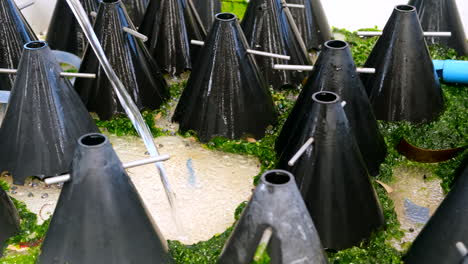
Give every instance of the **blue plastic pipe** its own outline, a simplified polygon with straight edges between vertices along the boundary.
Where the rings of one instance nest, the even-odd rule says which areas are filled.
[[[444,82],[451,83],[468,84],[468,61],[450,60],[433,60],[434,67],[438,75]]]

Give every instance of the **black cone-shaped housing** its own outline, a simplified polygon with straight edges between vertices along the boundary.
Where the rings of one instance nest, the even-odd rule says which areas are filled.
[[[64,184],[63,188],[42,247],[38,263],[112,263],[116,264],[141,263],[172,263],[166,243],[146,209],[142,200],[123,167],[120,161],[107,138],[103,134],[86,134],[79,139],[73,160],[71,172],[71,181]]]
[[[193,2],[196,8],[203,23],[205,29],[209,30],[209,28],[210,30],[215,19],[216,14],[221,12],[221,1],[219,0],[193,0]]]
[[[258,56],[255,58],[259,66],[265,81],[274,88],[278,89],[285,85],[299,85],[307,75],[303,72],[273,70],[273,64],[288,64],[305,65],[310,64],[308,57],[299,46],[298,40],[293,33],[289,23],[281,5],[280,0],[253,0],[249,2],[242,24],[242,28],[249,44],[252,49],[279,54],[288,55],[292,58],[288,61],[282,59]]]
[[[290,8],[292,14],[294,18],[299,30],[308,50],[320,50],[324,42],[330,40],[332,36],[329,24],[326,16],[322,6],[320,0],[291,0],[287,3],[296,4],[301,4],[305,6],[305,9],[299,8]]]
[[[23,49],[23,45],[30,41],[37,40],[37,38],[33,31],[25,19],[13,0],[2,0],[0,3],[0,38],[1,42],[0,47],[0,68],[17,69],[20,61]],[[0,74],[0,90],[10,90],[13,86],[16,76],[11,74]]]
[[[431,58],[425,42],[422,30],[414,6],[400,5],[395,8],[380,37],[373,49],[364,67],[376,68],[376,74],[366,74],[361,77],[366,88],[377,119],[389,121],[407,121],[415,123],[421,123],[434,120],[443,110],[444,104],[440,84],[436,76]]]
[[[451,190],[415,240],[412,245],[406,256],[405,263],[412,264],[417,263],[438,264],[461,263],[463,258],[460,254],[456,247],[456,242],[461,242],[468,246],[468,227],[466,224],[468,221],[468,166],[464,165],[467,167],[457,180]]]
[[[206,38],[206,30],[202,20],[196,9],[190,7],[188,0],[182,0],[184,11],[184,18],[186,26],[189,41],[190,40],[197,40],[204,41]],[[201,46],[195,45],[190,45],[190,55],[192,64],[196,63],[196,60],[201,49]],[[211,29],[211,24],[210,27]]]
[[[146,44],[150,52],[164,71],[172,75],[177,75],[187,70],[192,68],[190,50],[190,40],[184,15],[185,10],[183,0],[150,0],[145,14],[139,29],[139,31],[148,37]]]
[[[20,227],[20,219],[17,211],[12,202],[4,190],[0,186],[0,257],[1,257],[5,245],[5,241],[17,232],[19,231]]]
[[[68,79],[60,77],[61,68],[46,42],[34,41],[25,45],[21,61],[19,66],[15,83],[10,97],[7,111],[0,130],[0,171],[8,171],[13,175],[14,183],[24,185],[24,180],[30,176],[36,176],[40,178],[68,173],[76,144],[76,140],[83,134],[98,131],[97,127],[79,97],[73,89]]]
[[[324,247],[337,250],[348,248],[357,245],[379,227],[383,225],[384,220],[382,211],[363,159],[356,143],[338,95],[331,92],[318,92],[311,96],[315,102],[310,112],[304,114],[300,121],[300,125],[294,132],[292,139],[286,147],[279,161],[280,168],[290,171],[294,176],[317,229]],[[314,142],[293,166],[289,166],[288,162],[300,148],[310,137],[314,137]]]
[[[271,259],[271,264],[294,263],[306,263],[323,264],[328,263],[312,220],[309,215],[306,207],[294,180],[294,176],[286,171],[278,170],[272,170],[264,173],[250,200],[224,248],[218,261],[221,264],[250,264],[261,239],[263,233],[266,228],[270,227],[273,233],[267,249],[267,253]]]
[[[258,68],[252,55],[247,53],[248,45],[235,15],[228,13],[221,13],[216,15],[216,20],[208,38],[200,54],[198,62],[191,75],[179,101],[172,120],[178,122],[182,131],[194,130],[201,141],[207,141],[216,136],[221,136],[231,139],[238,139],[244,136],[259,138],[263,137],[267,126],[276,122],[276,113],[272,98],[267,87],[259,73]]]
[[[153,109],[157,109],[169,96],[167,85],[157,64],[151,56],[141,40],[123,31],[122,27],[132,27],[128,17],[119,0],[104,0],[100,6],[94,26],[94,30],[103,47],[104,51],[109,59],[111,65],[140,110],[146,108]],[[81,78],[76,80],[75,84],[75,88],[90,112],[96,112],[100,119],[107,120],[118,114],[125,114],[125,113],[109,80],[92,49],[88,48],[85,53],[79,72],[88,73],[96,73],[98,78],[92,79]]]
[[[426,41],[430,44],[435,44],[437,43],[445,45],[456,50],[460,56],[468,56],[468,45],[467,40],[461,19],[458,10],[457,5],[455,0],[410,0],[408,4],[416,7],[422,27],[424,31],[439,32],[452,32],[452,37],[426,37]]]
[[[126,8],[126,10],[130,18],[134,25],[140,25],[140,24],[143,19],[149,0],[122,0],[122,1]]]
[[[51,48],[51,49],[69,52],[81,57],[85,50],[87,44],[87,40],[73,13],[68,5],[66,0],[57,0],[57,1],[47,33],[46,40]],[[91,12],[96,12],[98,8],[99,2],[96,0],[81,0],[80,2],[88,15],[89,21],[94,21],[94,19],[91,15]]]
[[[363,85],[356,71],[356,67],[353,60],[348,44],[343,41],[334,40],[325,42],[324,47],[305,86],[302,91],[279,136],[276,143],[276,150],[279,157],[291,140],[295,140],[293,136],[296,130],[300,125],[302,118],[311,112],[314,101],[311,96],[316,92],[321,91],[329,91],[337,93],[346,103],[344,109],[348,120],[368,170],[372,176],[379,174],[379,168],[381,163],[385,160],[386,154],[386,147],[384,139],[380,132],[368,98]]]

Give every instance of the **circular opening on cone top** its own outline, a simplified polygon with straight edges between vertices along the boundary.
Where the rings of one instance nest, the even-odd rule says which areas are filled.
[[[319,103],[330,104],[338,102],[340,100],[339,96],[335,93],[326,91],[320,91],[322,92],[317,92],[312,95],[313,100]]]
[[[104,135],[96,133],[92,133],[94,134],[89,134],[82,136],[79,140],[79,142],[83,145],[88,147],[92,147],[99,146],[107,142],[107,138]]]
[[[102,0],[103,3],[116,3],[120,1],[121,0]]]
[[[216,15],[216,19],[223,21],[230,21],[236,19],[236,16],[234,14],[230,13],[219,13],[217,14]]]
[[[27,43],[23,46],[27,49],[39,49],[43,48],[47,46],[47,43],[44,41],[32,41]]]
[[[263,175],[263,179],[265,183],[276,185],[281,185],[286,184],[290,182],[292,177],[293,177],[289,172],[282,170],[272,170],[265,172]]]
[[[339,40],[330,40],[325,42],[325,46],[328,48],[335,49],[343,49],[347,47],[348,46],[347,42]]]
[[[414,11],[417,9],[413,6],[409,5],[398,5],[394,8],[399,11],[408,12]]]

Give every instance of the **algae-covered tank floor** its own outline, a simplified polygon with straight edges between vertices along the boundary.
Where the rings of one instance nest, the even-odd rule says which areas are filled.
[[[249,199],[253,188],[253,178],[261,171],[257,158],[208,150],[192,138],[184,138],[176,136],[165,136],[154,139],[161,154],[168,154],[172,157],[164,163],[166,168],[170,183],[176,195],[176,217],[178,224],[173,216],[156,168],[154,164],[129,169],[128,173],[156,223],[167,240],[178,240],[185,244],[190,244],[210,239],[213,235],[223,232],[234,223],[234,211],[240,203]],[[29,179],[24,186],[18,186],[12,185],[11,177],[3,177],[13,188],[9,191],[13,197],[26,203],[28,209],[37,214],[40,221],[48,219],[53,212],[60,193],[60,187],[56,185],[48,186],[36,179]],[[108,135],[109,139],[122,162],[127,162],[147,158],[146,150],[140,138],[131,136],[118,136]]]

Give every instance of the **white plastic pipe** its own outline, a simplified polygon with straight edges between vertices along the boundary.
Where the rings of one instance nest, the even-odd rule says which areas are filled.
[[[129,34],[134,36],[135,37],[140,39],[144,42],[145,42],[149,39],[148,38],[146,35],[142,34],[137,31],[127,27],[123,27],[123,31]]]
[[[299,8],[304,9],[305,7],[304,5],[298,4],[291,4],[287,3],[286,6],[289,8]]]
[[[146,159],[140,160],[124,163],[122,165],[124,169],[127,169],[144,165],[157,162],[165,161],[169,159],[171,157],[168,155],[158,155],[160,156],[153,157]],[[64,175],[53,177],[47,178],[43,181],[48,185],[66,182],[70,180],[70,176],[68,173]]]
[[[341,104],[342,107],[344,108],[346,105],[347,104],[346,101],[342,101]]]
[[[314,141],[314,138],[312,137],[310,137],[301,147],[292,158],[288,161],[288,165],[290,166],[294,166],[294,165],[301,156],[302,156],[309,146],[311,146]]]
[[[463,242],[460,241],[456,243],[456,247],[458,251],[462,257],[466,256],[468,254],[468,250]]]
[[[67,77],[86,78],[96,78],[96,74],[90,73],[84,73],[66,72],[61,72],[60,75],[62,77]],[[10,69],[0,68],[0,73],[9,74],[17,74],[17,69]]]
[[[312,71],[314,67],[315,66],[305,65],[293,65],[279,64],[275,64],[273,67],[273,69],[278,70],[285,70],[304,71]],[[359,73],[367,73],[372,74],[376,72],[375,68],[356,68],[356,71]]]
[[[273,229],[271,227],[267,227],[264,231],[261,238],[259,242],[259,246],[261,246],[257,252],[255,254],[254,259],[255,261],[259,261],[259,259],[258,258],[262,256],[265,252],[271,239],[273,233]],[[263,245],[265,246],[262,246]]]
[[[290,56],[272,53],[261,51],[249,49],[247,49],[247,53],[251,54],[256,55],[274,58],[277,58],[286,60],[290,60]],[[191,40],[191,44],[194,45],[204,46],[204,42],[203,41],[195,40]]]
[[[90,14],[91,17],[96,18],[97,16],[97,12],[93,11],[91,11]]]
[[[281,4],[284,10],[284,12],[287,18],[292,30],[298,41],[300,47],[305,56],[308,56],[308,51],[304,41],[296,24],[292,14],[289,9],[288,5],[285,0],[281,0]]]
[[[451,32],[423,32],[424,36],[427,37],[451,37]],[[359,31],[358,30],[357,35],[362,36],[381,36],[383,32],[379,31]]]

